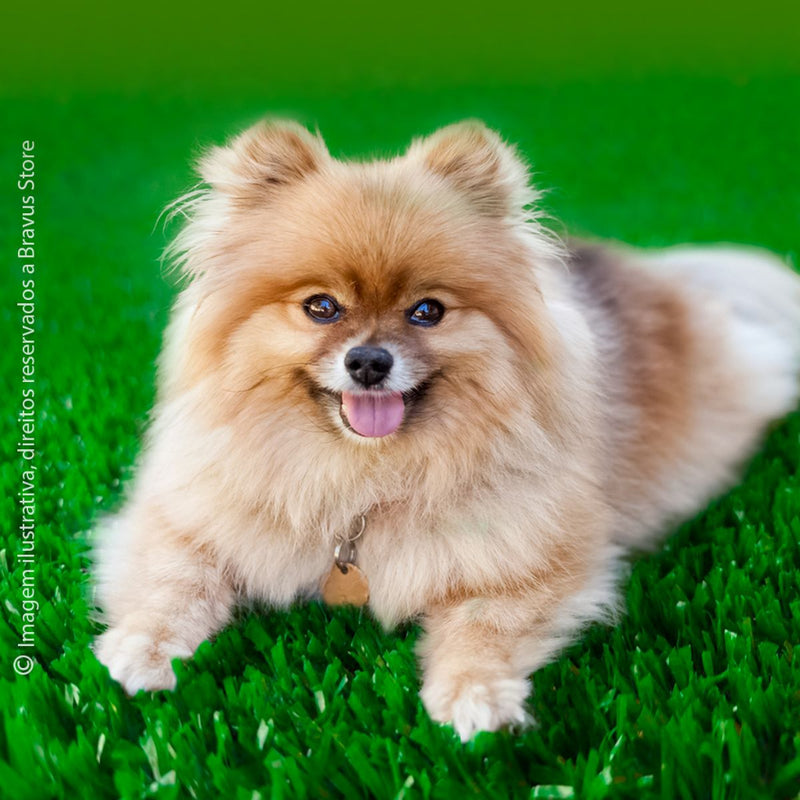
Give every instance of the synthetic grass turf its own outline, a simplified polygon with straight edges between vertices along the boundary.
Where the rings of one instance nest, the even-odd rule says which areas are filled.
[[[385,633],[365,614],[310,605],[283,612],[247,612],[186,664],[178,665],[178,691],[127,698],[88,649],[98,628],[89,620],[87,531],[97,510],[115,508],[134,461],[153,395],[154,363],[173,291],[156,262],[166,237],[154,223],[161,208],[193,182],[187,163],[201,145],[216,142],[266,112],[287,110],[320,127],[335,154],[354,156],[394,153],[416,135],[465,116],[481,116],[523,147],[544,186],[556,229],[654,246],[687,241],[735,241],[764,245],[797,261],[800,211],[800,107],[796,79],[764,78],[744,82],[668,77],[438,90],[409,89],[199,96],[74,94],[59,102],[18,97],[7,108],[0,250],[10,262],[19,238],[18,145],[25,137],[37,140],[37,598],[37,668],[26,678],[10,670],[20,636],[20,581],[17,546],[19,461],[12,456],[1,465],[0,634],[0,797],[316,798],[321,797],[793,797],[800,791],[800,572],[799,414],[775,429],[739,486],[675,533],[658,552],[635,561],[625,589],[627,616],[615,629],[594,627],[554,663],[536,673],[530,707],[539,725],[521,734],[484,734],[463,746],[449,729],[432,724],[420,705],[413,649],[417,628]],[[19,394],[19,277],[16,268],[2,273],[2,325],[9,345],[0,352],[6,390],[1,397],[5,453],[16,449]]]

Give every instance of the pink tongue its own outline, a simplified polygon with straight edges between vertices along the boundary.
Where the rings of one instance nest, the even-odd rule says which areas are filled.
[[[344,391],[342,395],[342,409],[351,427],[359,434],[366,437],[381,437],[393,433],[401,424],[404,414],[404,404],[401,393],[372,392],[359,394],[354,394]]]

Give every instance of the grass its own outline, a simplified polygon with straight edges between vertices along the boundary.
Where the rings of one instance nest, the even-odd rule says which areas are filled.
[[[798,261],[800,209],[800,109],[797,78],[780,71],[748,79],[680,76],[508,81],[491,85],[371,87],[352,83],[337,91],[245,88],[237,92],[102,91],[19,92],[5,105],[7,146],[2,154],[0,253],[15,267],[3,273],[0,318],[12,344],[0,353],[6,390],[0,399],[6,453],[17,447],[20,367],[18,240],[19,224],[18,142],[33,137],[37,155],[36,393],[37,403],[36,667],[26,678],[13,674],[22,622],[17,499],[21,462],[12,455],[0,467],[2,513],[0,517],[0,797],[319,798],[581,797],[784,798],[800,796],[800,474],[800,414],[777,426],[737,487],[675,533],[659,552],[634,562],[626,588],[627,616],[616,628],[593,628],[554,663],[535,674],[531,709],[540,724],[522,734],[484,734],[463,746],[449,729],[430,723],[420,703],[413,649],[417,628],[384,633],[367,614],[315,605],[279,612],[247,613],[178,669],[178,691],[127,698],[88,649],[98,628],[90,621],[88,534],[94,514],[118,504],[153,398],[154,364],[173,291],[156,262],[166,237],[154,224],[162,206],[193,182],[187,163],[193,154],[267,112],[290,113],[321,128],[335,154],[357,156],[395,152],[413,136],[464,116],[481,116],[520,144],[535,166],[557,229],[651,246],[687,241],[737,241],[763,245]]]

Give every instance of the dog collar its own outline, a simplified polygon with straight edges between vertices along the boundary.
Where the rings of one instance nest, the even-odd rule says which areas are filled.
[[[334,562],[329,573],[323,583],[321,592],[323,600],[330,605],[344,605],[363,606],[369,601],[369,584],[366,576],[356,564],[356,547],[355,542],[363,536],[366,526],[366,515],[362,515],[356,521],[353,527],[358,529],[348,536],[339,538],[334,549]]]

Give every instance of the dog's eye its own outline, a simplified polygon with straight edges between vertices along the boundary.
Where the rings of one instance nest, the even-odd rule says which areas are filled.
[[[318,322],[325,323],[334,322],[341,316],[342,310],[334,298],[328,295],[320,294],[311,297],[304,301],[303,306],[304,310],[308,316]]]
[[[416,325],[425,326],[432,326],[437,324],[442,318],[445,311],[444,307],[439,301],[432,299],[424,299],[409,309],[406,313],[409,322]]]

